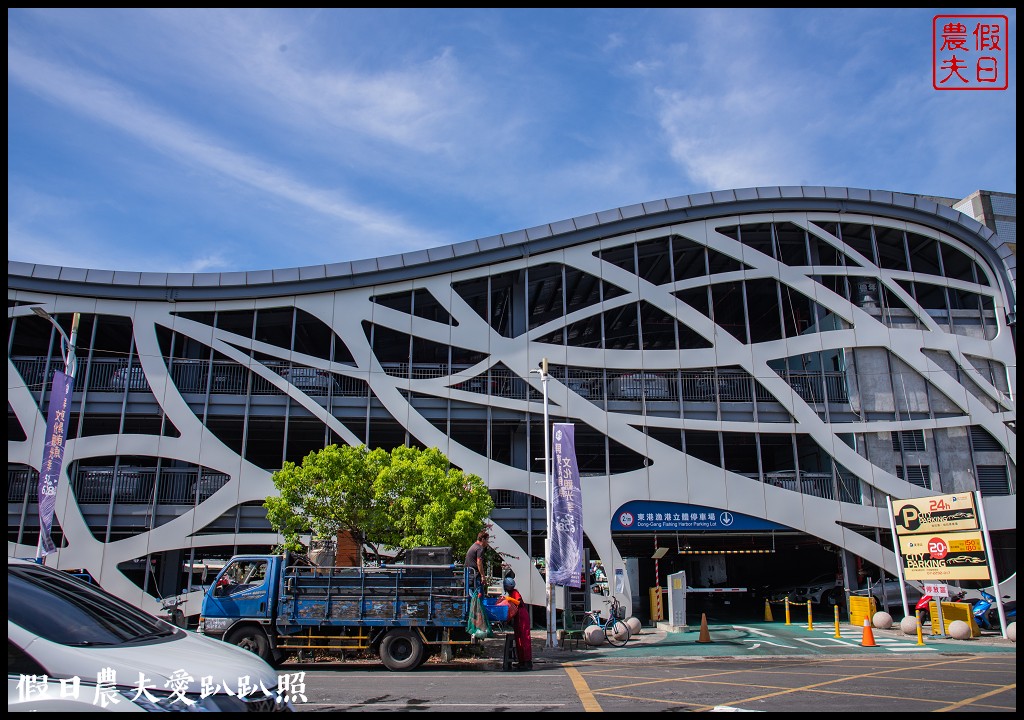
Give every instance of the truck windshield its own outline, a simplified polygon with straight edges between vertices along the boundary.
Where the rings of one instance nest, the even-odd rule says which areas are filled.
[[[234,561],[228,565],[220,576],[216,585],[218,594],[235,594],[262,585],[266,578],[268,562],[263,559],[246,559]]]

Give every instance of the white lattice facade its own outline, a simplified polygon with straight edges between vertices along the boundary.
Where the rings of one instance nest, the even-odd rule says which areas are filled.
[[[551,421],[576,423],[587,542],[608,568],[623,565],[610,522],[624,503],[651,500],[703,506],[770,520],[895,572],[895,556],[874,531],[889,532],[884,500],[981,489],[992,532],[1016,529],[1015,342],[1007,320],[1015,310],[1015,286],[989,229],[941,204],[915,196],[837,188],[757,188],[648,203],[458,245],[374,260],[261,272],[190,275],[109,272],[9,263],[9,555],[33,555],[37,536],[34,484],[43,449],[49,379],[62,364],[49,324],[29,309],[40,304],[66,326],[71,313],[82,312],[75,400],[56,512],[59,567],[88,569],[107,589],[154,610],[160,585],[173,585],[181,562],[276,544],[259,506],[272,489],[271,471],[331,442],[437,446],[459,467],[484,477],[496,498],[497,545],[518,557],[511,562],[530,601],[542,604],[543,586],[528,557],[543,555],[542,395],[536,368],[548,359]]]

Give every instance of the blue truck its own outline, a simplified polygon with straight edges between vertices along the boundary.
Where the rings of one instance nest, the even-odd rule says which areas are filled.
[[[376,654],[389,671],[415,670],[436,652],[449,660],[454,646],[478,643],[466,630],[469,608],[469,571],[459,564],[395,565],[376,567],[321,567],[299,562],[288,555],[237,555],[226,564],[204,598],[198,631],[250,650],[273,664],[292,656]]]

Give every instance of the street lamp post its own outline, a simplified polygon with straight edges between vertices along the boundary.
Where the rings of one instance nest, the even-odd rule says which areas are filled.
[[[552,523],[552,504],[550,459],[551,455],[550,448],[548,403],[548,358],[543,358],[539,369],[530,370],[531,373],[539,373],[542,385],[543,403],[544,445],[544,464],[546,515],[545,569],[546,603],[545,609],[546,625],[546,635],[545,648],[558,647],[557,635],[554,628],[556,624],[555,619],[556,614],[554,592],[554,587],[551,582],[551,545]]]
[[[49,321],[59,334],[61,338],[61,354],[65,364],[65,373],[70,377],[75,377],[77,365],[76,351],[75,347],[80,323],[80,313],[73,313],[72,326],[70,337],[57,322],[52,315],[39,306],[32,306],[32,312]]]
[[[33,313],[49,321],[61,337],[61,354],[64,361],[67,379],[55,377],[50,396],[47,423],[47,433],[40,470],[39,497],[40,531],[35,560],[40,563],[43,557],[55,549],[49,536],[55,504],[57,485],[63,461],[63,451],[67,428],[62,416],[69,408],[77,366],[75,350],[81,313],[73,313],[70,338],[52,315],[39,306],[32,306]],[[58,387],[63,391],[58,394]]]

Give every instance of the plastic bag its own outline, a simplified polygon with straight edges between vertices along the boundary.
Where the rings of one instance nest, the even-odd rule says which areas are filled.
[[[511,620],[515,617],[519,609],[519,601],[512,597],[505,594],[498,602],[497,605],[504,605],[508,607],[508,619]]]
[[[484,610],[483,604],[480,596],[474,593],[470,599],[469,611],[466,629],[470,636],[480,640],[494,637],[492,629],[489,621]]]

